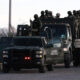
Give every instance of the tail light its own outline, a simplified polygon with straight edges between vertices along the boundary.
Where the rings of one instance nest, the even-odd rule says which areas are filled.
[[[23,58],[26,60],[31,60],[31,57],[28,56],[28,57]]]

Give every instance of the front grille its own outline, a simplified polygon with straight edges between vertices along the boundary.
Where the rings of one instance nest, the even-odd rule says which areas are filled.
[[[12,55],[12,59],[15,63],[16,62],[20,63],[18,62],[22,63],[20,62],[24,63],[28,62],[31,63],[35,63],[37,60],[35,56],[36,54],[34,50],[30,51],[32,50],[13,50]],[[24,58],[28,56],[31,57],[31,60],[25,60]]]

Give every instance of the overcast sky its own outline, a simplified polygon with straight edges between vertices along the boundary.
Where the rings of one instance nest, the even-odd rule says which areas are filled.
[[[17,27],[17,24],[27,24],[25,23],[29,24],[29,20],[32,19],[33,19],[33,15],[35,14],[39,14],[40,16],[40,11],[42,10],[46,10],[47,9],[52,11],[54,16],[57,12],[60,12],[61,13],[61,17],[67,16],[67,11],[72,10],[70,11],[75,10],[80,10],[80,0],[12,0],[12,26]],[[0,27],[6,27],[7,29],[8,25],[8,13],[9,9],[8,11],[9,4],[9,0],[0,0]]]

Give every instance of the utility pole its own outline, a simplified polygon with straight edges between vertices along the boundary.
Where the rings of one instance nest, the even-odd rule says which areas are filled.
[[[11,7],[11,3],[12,5],[11,0],[9,0],[9,32],[8,36],[10,36],[11,32],[11,8],[12,6]]]

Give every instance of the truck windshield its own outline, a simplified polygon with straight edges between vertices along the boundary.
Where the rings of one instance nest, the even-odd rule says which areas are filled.
[[[67,36],[67,30],[65,26],[63,25],[58,25],[60,26],[57,25],[55,26],[53,26],[52,29],[52,33],[53,37],[55,37],[62,38],[60,37],[66,38]]]
[[[65,25],[44,25],[42,30],[45,30],[46,28],[46,31],[42,31],[41,34],[43,36],[50,38],[59,37],[57,38],[62,38],[66,39],[67,37],[67,30]]]
[[[14,41],[14,45],[19,46],[37,46],[35,47],[39,46],[37,47],[42,47],[42,42],[41,38],[15,38]]]

